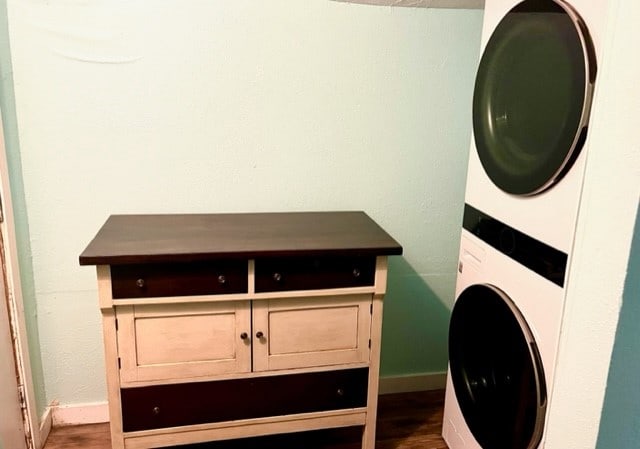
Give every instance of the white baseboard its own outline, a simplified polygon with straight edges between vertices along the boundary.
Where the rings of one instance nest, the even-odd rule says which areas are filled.
[[[446,372],[437,372],[435,373],[427,373],[411,375],[395,376],[389,376],[381,377],[379,381],[379,394],[404,393],[409,392],[444,389],[446,384]]]
[[[55,405],[51,407],[52,413],[52,422],[54,427],[72,425],[99,423],[108,422],[109,418],[108,406],[107,402],[98,402],[100,403],[83,404],[63,406],[59,405]]]
[[[53,421],[52,416],[52,407],[47,407],[40,420],[39,433],[38,449],[42,449],[44,446],[51,430]]]
[[[42,420],[41,429],[42,441],[46,441],[46,437],[51,429],[51,424],[55,427],[62,426],[109,422],[108,406],[107,402],[63,406],[59,405],[54,405],[49,408]],[[444,389],[446,382],[446,372],[437,372],[424,374],[381,377],[379,383],[379,394],[385,394]]]

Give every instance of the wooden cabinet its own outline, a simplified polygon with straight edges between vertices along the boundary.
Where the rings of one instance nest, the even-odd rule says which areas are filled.
[[[382,307],[386,286],[387,256],[401,254],[402,248],[363,212],[318,213],[111,216],[80,257],[81,265],[97,265],[99,302],[102,313],[112,441],[113,448],[147,448],[332,427],[362,427],[362,448],[374,449]]]

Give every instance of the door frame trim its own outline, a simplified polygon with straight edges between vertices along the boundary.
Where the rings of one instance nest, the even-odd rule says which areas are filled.
[[[6,287],[9,295],[10,319],[17,336],[14,347],[18,368],[18,374],[20,382],[23,386],[26,405],[27,422],[25,422],[25,432],[27,436],[28,446],[38,449],[42,448],[50,429],[50,414],[46,409],[41,424],[37,411],[29,351],[20,274],[14,218],[3,127],[3,119],[0,111],[0,195],[2,199],[2,211],[5,219],[0,223],[4,247],[6,271]]]

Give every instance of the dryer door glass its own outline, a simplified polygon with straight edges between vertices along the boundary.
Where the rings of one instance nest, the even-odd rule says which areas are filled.
[[[449,332],[450,375],[461,411],[472,434],[483,448],[502,449],[524,449],[536,447],[541,440],[546,408],[546,386],[540,356],[530,331],[523,317],[514,304],[502,291],[490,285],[473,285],[463,291],[456,301],[452,314]]]
[[[586,28],[575,12],[562,2],[549,0],[527,0],[514,7],[500,22],[485,47],[476,78],[473,103],[473,126],[476,146],[480,160],[489,178],[501,189],[511,194],[530,195],[544,191],[561,178],[569,169],[577,156],[584,141],[595,72],[595,57]]]

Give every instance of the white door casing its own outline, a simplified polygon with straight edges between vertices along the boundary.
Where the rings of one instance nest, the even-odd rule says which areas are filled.
[[[24,422],[20,402],[16,360],[14,354],[12,333],[10,324],[6,285],[4,281],[4,276],[0,276],[0,441],[5,448],[27,449],[26,444]]]
[[[0,217],[0,243],[2,254],[2,270],[0,294],[0,366],[0,441],[3,445],[3,449],[42,448],[49,427],[44,425],[41,431],[36,406],[28,348],[18,261],[8,167],[6,155],[2,116],[0,112]],[[20,383],[22,394],[22,402],[17,388]],[[18,416],[22,424],[17,424]]]

